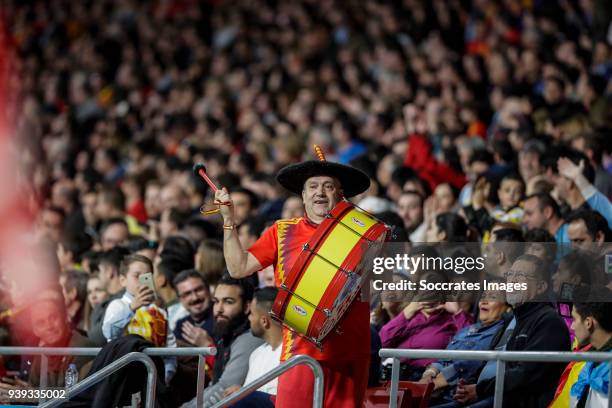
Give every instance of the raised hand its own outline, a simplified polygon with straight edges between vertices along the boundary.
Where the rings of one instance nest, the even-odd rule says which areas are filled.
[[[184,322],[182,326],[182,334],[184,339],[191,344],[198,347],[207,347],[212,346],[213,342],[212,338],[208,335],[207,331],[199,327],[195,326],[189,322]]]
[[[557,162],[558,170],[559,174],[573,181],[574,181],[583,174],[583,172],[585,165],[584,160],[581,160],[579,164],[577,165],[569,159],[565,157],[560,157]]]
[[[408,320],[410,320],[415,314],[423,309],[427,304],[428,303],[420,302],[411,302],[403,309],[404,317]]]
[[[219,205],[221,214],[223,216],[224,222],[233,224],[233,203],[231,199],[230,195],[227,189],[224,187],[215,192],[214,199],[214,204]]]
[[[144,286],[140,286],[137,294],[134,298],[129,307],[134,311],[135,311],[142,306],[150,305],[155,299],[155,294],[149,287],[142,285]]]

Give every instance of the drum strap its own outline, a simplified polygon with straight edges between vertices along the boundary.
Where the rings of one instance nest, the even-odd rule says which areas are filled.
[[[297,254],[291,254],[291,242],[295,237],[295,230],[301,218],[282,220],[277,221],[277,231],[278,253],[275,277],[277,286],[284,282],[286,273],[293,266],[289,262],[294,262]],[[293,350],[295,345],[294,340],[294,335],[292,331],[285,329],[283,331],[283,349],[281,358],[283,362],[293,356]]]
[[[278,285],[284,281],[286,273],[292,265],[287,264],[291,259],[295,259],[295,254],[291,254],[291,241],[296,236],[293,232],[301,218],[293,218],[295,219],[281,220],[277,221],[278,263],[277,261],[276,280],[276,284]]]

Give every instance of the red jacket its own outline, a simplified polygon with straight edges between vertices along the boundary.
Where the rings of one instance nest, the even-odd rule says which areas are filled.
[[[447,182],[460,190],[467,181],[465,176],[445,163],[440,162],[432,155],[432,147],[426,136],[419,134],[412,134],[408,136],[409,144],[404,161],[404,165],[413,169],[423,179],[428,182],[433,192],[438,184]]]

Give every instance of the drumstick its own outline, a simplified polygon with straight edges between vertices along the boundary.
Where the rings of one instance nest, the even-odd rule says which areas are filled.
[[[205,166],[201,163],[199,163],[194,165],[193,170],[194,175],[199,176],[203,179],[214,192],[218,191],[217,187],[207,175]],[[202,206],[199,211],[204,215],[209,215],[214,214],[220,212],[219,208],[205,211]],[[229,202],[216,202],[215,200],[215,204],[222,205],[231,205],[231,201]]]
[[[195,164],[193,168],[193,172],[196,176],[200,176],[208,185],[215,193],[218,189],[217,187],[207,175],[205,166],[201,163],[197,163],[199,164]]]

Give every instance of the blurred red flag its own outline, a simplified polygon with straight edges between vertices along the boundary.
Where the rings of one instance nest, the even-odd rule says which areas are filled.
[[[10,294],[13,305],[13,314],[31,301],[32,297],[45,288],[56,287],[58,283],[57,276],[57,259],[54,248],[50,245],[46,248],[35,241],[34,229],[35,217],[29,210],[27,188],[27,180],[19,167],[20,159],[19,137],[15,131],[15,124],[19,118],[19,88],[16,69],[17,61],[13,39],[6,23],[7,19],[0,7],[0,281],[4,287],[4,295]],[[22,323],[27,324],[23,319],[19,319]]]

